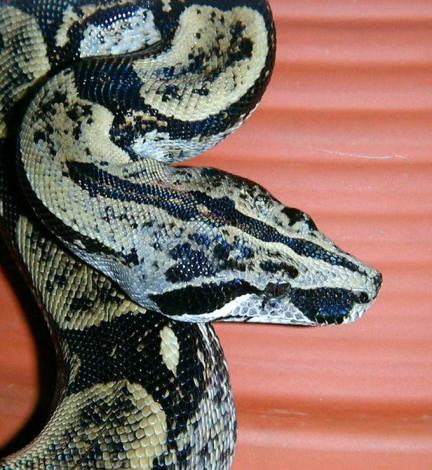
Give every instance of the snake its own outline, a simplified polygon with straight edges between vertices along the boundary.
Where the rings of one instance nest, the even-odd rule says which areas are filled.
[[[298,209],[285,206],[259,184],[217,169],[188,166],[183,162],[206,151],[237,129],[257,107],[271,76],[275,60],[276,34],[270,6],[266,0],[0,0],[0,230],[50,329],[58,361],[57,395],[50,418],[38,436],[24,448],[0,461],[1,469],[228,469],[232,466],[236,437],[236,413],[224,354],[211,321],[313,326],[349,323],[361,317],[377,296],[382,274],[340,249],[318,229],[310,216]],[[266,142],[271,136],[261,136],[264,160]]]

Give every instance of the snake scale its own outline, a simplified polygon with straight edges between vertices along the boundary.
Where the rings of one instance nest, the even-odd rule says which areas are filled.
[[[254,322],[306,325],[340,324],[358,319],[375,298],[382,280],[379,273],[336,247],[302,211],[284,206],[259,185],[216,169],[173,166],[210,148],[236,129],[256,107],[271,76],[275,54],[275,32],[270,8],[266,0],[0,0],[0,219],[2,231],[47,320],[57,348],[60,374],[58,401],[48,424],[31,444],[1,462],[2,469],[130,468],[149,469],[226,469],[231,467],[236,433],[235,411],[225,360],[211,321]]]

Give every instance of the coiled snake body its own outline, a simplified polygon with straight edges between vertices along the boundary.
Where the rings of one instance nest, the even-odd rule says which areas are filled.
[[[270,77],[274,59],[275,39],[270,9],[265,0],[0,0],[0,219],[2,230],[32,287],[57,342],[62,380],[57,409],[37,439],[1,464],[4,469],[49,468],[225,469],[231,466],[235,440],[235,411],[224,357],[210,320],[243,321],[309,325],[343,323],[358,319],[378,293],[381,275],[333,245],[304,212],[284,206],[258,185],[215,169],[170,167],[213,146],[241,124],[258,103]]]

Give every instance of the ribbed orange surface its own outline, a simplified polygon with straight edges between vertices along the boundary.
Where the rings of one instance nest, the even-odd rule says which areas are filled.
[[[279,45],[274,78],[259,110],[238,133],[214,150],[194,162],[198,165],[211,165],[248,177],[264,185],[286,204],[309,212],[322,230],[342,247],[383,271],[384,281],[381,295],[364,320],[349,326],[315,329],[244,325],[221,325],[217,326],[228,358],[239,416],[239,436],[234,470],[287,469],[432,469],[432,6],[431,0],[271,0],[277,23]],[[0,441],[5,442],[26,419],[38,395],[33,343],[17,303],[5,281],[0,284]]]

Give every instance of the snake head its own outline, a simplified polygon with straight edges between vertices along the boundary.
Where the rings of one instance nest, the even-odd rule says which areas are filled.
[[[80,247],[78,241],[69,245],[76,254],[116,281],[131,299],[143,306],[178,320],[192,322],[221,321],[257,322],[299,325],[326,325],[352,322],[360,317],[376,297],[381,284],[381,274],[340,249],[318,229],[310,217],[300,210],[286,207],[259,185],[221,171],[212,169],[170,168],[160,166],[160,174],[168,171],[156,185],[127,182],[107,173],[98,176],[99,181],[104,181],[104,186],[93,184],[94,196],[98,198],[111,197],[109,220],[105,227],[105,239],[114,239],[120,249],[108,251],[104,245]],[[113,204],[119,190],[122,200],[120,205]],[[88,189],[92,180],[81,181]]]
[[[166,247],[170,260],[164,273],[156,282],[161,293],[149,295],[161,312],[180,320],[195,321],[210,320],[259,322],[302,325],[319,325],[347,323],[358,319],[377,296],[381,283],[381,274],[339,248],[317,228],[312,219],[300,210],[286,207],[260,186],[240,178],[212,169],[180,169],[177,174],[178,187],[187,182],[192,191],[195,205],[194,222],[182,230],[181,239],[170,248]]]

